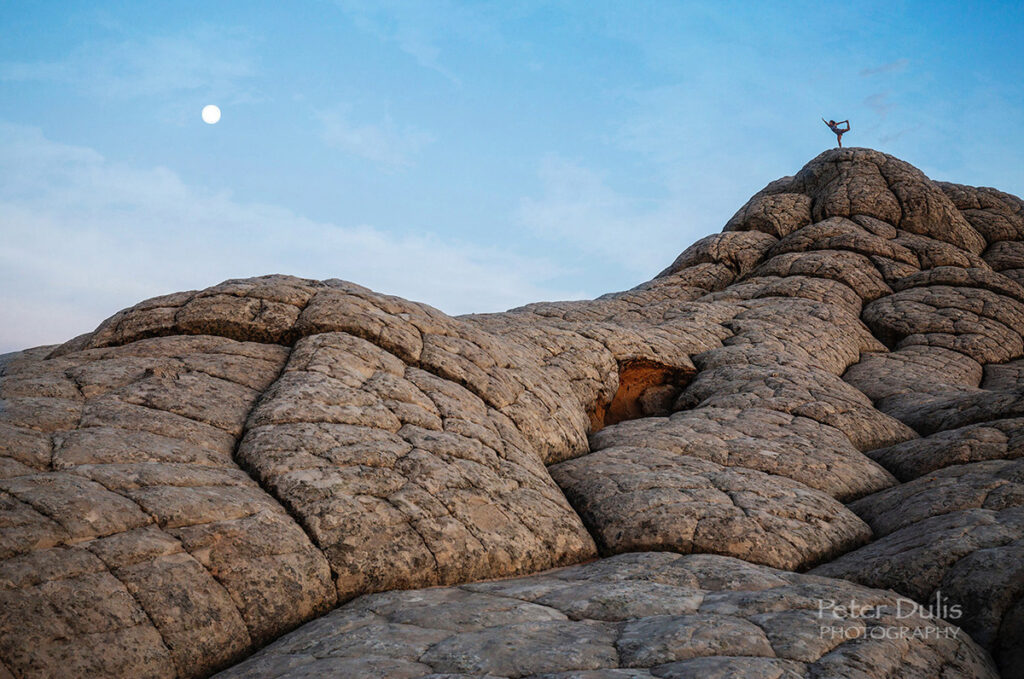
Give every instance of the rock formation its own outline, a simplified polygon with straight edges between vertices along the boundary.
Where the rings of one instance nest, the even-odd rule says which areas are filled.
[[[1024,362],[1024,201],[995,190],[935,182],[899,159],[864,148],[820,154],[797,174],[768,184],[716,234],[696,242],[656,278],[633,289],[588,301],[532,304],[509,312],[458,317],[342,281],[267,276],[151,299],[112,316],[94,331],[63,344],[0,357],[0,678],[84,676],[274,678],[321,676],[682,677],[1017,677],[1024,671]]]

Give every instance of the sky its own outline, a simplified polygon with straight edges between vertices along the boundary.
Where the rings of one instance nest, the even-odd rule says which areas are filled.
[[[335,1],[253,2],[0,0],[0,353],[62,341],[91,330],[114,312],[149,297],[268,273],[351,280],[383,292],[429,303],[451,314],[501,310],[533,301],[588,298],[648,281],[696,239],[717,231],[749,197],[773,179],[792,174],[836,141],[820,117],[851,120],[845,145],[876,148],[911,162],[935,179],[990,186],[1024,196],[1024,10],[1019,2],[563,2]],[[223,110],[220,123],[204,124],[199,111],[209,103]]]

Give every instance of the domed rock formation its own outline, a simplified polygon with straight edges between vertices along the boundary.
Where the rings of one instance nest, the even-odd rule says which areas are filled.
[[[0,676],[204,677],[227,667],[225,676],[590,676],[1011,677],[1024,666],[1024,430],[1024,202],[999,191],[935,182],[897,158],[866,149],[831,150],[756,194],[719,233],[697,242],[656,278],[631,290],[588,301],[533,304],[504,313],[456,317],[350,283],[267,276],[147,300],[64,345],[26,350],[0,359]]]

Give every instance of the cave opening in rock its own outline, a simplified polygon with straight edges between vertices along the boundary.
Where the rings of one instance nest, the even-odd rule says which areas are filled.
[[[591,434],[605,427],[623,421],[645,417],[665,416],[671,413],[673,405],[682,390],[693,376],[693,371],[666,365],[646,359],[635,359],[620,362],[618,367],[619,375],[619,386],[610,403],[598,403],[589,413],[591,424]]]

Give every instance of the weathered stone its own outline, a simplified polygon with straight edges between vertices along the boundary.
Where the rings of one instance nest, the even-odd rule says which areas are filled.
[[[960,249],[977,254],[985,248],[985,240],[970,224],[940,188],[930,181],[917,169],[891,156],[868,149],[849,148],[827,151],[810,163],[796,175],[793,183],[799,190],[812,198],[812,217],[816,222],[834,216],[847,217],[866,214],[906,231],[949,243]]]
[[[984,653],[954,626],[913,613],[897,619],[898,609],[911,603],[889,592],[866,589],[847,582],[783,572],[723,557],[635,553],[516,580],[491,582],[454,588],[388,593],[363,597],[294,632],[217,677],[303,677],[344,668],[345,676],[376,676],[382,666],[401,672],[390,676],[601,677],[787,676],[895,676],[895,661],[924,672],[951,677],[996,677],[995,670]],[[947,630],[950,638],[886,639],[885,630],[900,626],[923,633],[926,628]],[[871,616],[850,614],[833,606],[851,601],[872,611]]]
[[[1010,240],[995,242],[983,253],[984,260],[993,270],[1005,273],[1008,270],[1019,270],[1024,269],[1024,240]]]
[[[706,460],[728,467],[742,467],[789,478],[826,493],[842,501],[848,501],[891,485],[895,482],[889,473],[859,452],[841,431],[809,418],[761,408],[731,409],[708,407],[677,412],[668,418],[647,418],[626,422],[603,430],[592,437],[592,450],[596,452],[618,446],[655,449],[678,456],[689,456]]]
[[[821,250],[808,252],[789,252],[777,255],[759,266],[751,274],[755,276],[802,276],[817,277],[837,281],[849,287],[865,302],[878,299],[891,293],[891,290],[869,258],[857,253],[839,250]]]
[[[728,467],[687,455],[679,455],[651,448],[616,446],[551,467],[552,474],[587,523],[605,554],[653,549],[723,554],[787,569],[802,569],[854,548],[868,539],[871,532],[842,505],[827,494],[786,478],[739,467]]]
[[[731,232],[726,231],[703,238],[685,250],[669,267],[659,274],[659,278],[672,275],[695,265],[709,263],[724,263],[737,274],[742,276],[748,273],[753,267],[777,241],[773,236],[757,231]]]
[[[999,511],[1024,504],[1024,460],[990,460],[961,465],[950,466],[902,484],[862,498],[849,506],[871,526],[876,538],[887,535],[899,529],[931,517],[971,508]]]
[[[966,632],[994,650],[1019,647],[1019,629],[1012,624],[1002,625],[1002,618],[1024,598],[1024,579],[1021,567],[1024,544],[1024,507],[1016,506],[1001,511],[985,509],[966,509],[941,514],[912,523],[812,571],[816,574],[849,579],[869,586],[897,590],[924,606],[956,606],[960,614],[955,621],[963,625]],[[998,659],[1005,672],[1015,671],[1001,655]]]
[[[1019,460],[1024,449],[1024,202],[992,189],[932,182],[903,161],[866,148],[828,151],[755,195],[719,233],[699,240],[653,280],[593,300],[537,303],[506,312],[457,317],[345,281],[266,276],[146,300],[63,345],[0,355],[0,676],[200,677],[229,666],[308,620],[313,622],[230,671],[245,676],[518,676],[571,677],[991,676],[990,651],[1008,677],[1024,660],[1024,501]],[[957,637],[921,639],[873,637],[899,620],[897,595],[753,564],[828,574],[894,590],[924,606],[939,591],[961,607]],[[832,637],[822,635],[817,601],[851,598],[877,606],[882,615],[829,620]],[[510,581],[487,581],[592,559],[603,553],[649,550]],[[394,592],[435,584],[456,588]]]
[[[893,444],[915,436],[906,426],[874,409],[866,397],[833,374],[810,365],[793,366],[776,364],[764,366],[750,365],[726,365],[702,371],[684,392],[677,403],[677,408],[694,407],[743,408],[760,407],[809,418],[842,431],[859,450],[867,450]]]
[[[595,554],[592,540],[543,467],[536,452],[509,419],[466,388],[407,364],[374,344],[345,333],[324,333],[299,341],[284,372],[250,416],[250,428],[239,449],[239,459],[296,515],[331,563],[342,600],[367,592],[461,582],[529,572],[585,559]]]
[[[898,348],[915,345],[936,346],[958,351],[982,363],[999,363],[1018,358],[1024,353],[1024,304],[1012,298],[979,288],[965,288],[946,285],[930,285],[926,287],[912,287],[877,300],[866,306],[863,313],[864,321],[881,340],[891,347]]]
[[[862,354],[860,361],[849,368],[843,376],[844,380],[866,395],[876,403],[888,397],[925,390],[936,384],[949,385],[950,389],[957,387],[978,387],[983,375],[983,368],[976,360],[961,353],[943,347],[922,345],[909,345],[892,352],[876,352]]]
[[[1024,239],[1024,203],[1018,197],[987,187],[972,187],[942,182],[934,182],[951,199],[956,207],[979,233],[990,243],[1001,241],[1019,241]]]
[[[26,473],[3,479],[0,521],[6,526],[0,548],[7,561],[34,564],[44,557],[57,565],[93,552],[95,578],[115,584],[144,613],[132,624],[131,641],[121,641],[128,632],[86,625],[78,631],[55,632],[45,615],[31,616],[18,623],[29,627],[17,634],[37,635],[59,660],[57,638],[69,648],[88,649],[100,631],[110,637],[110,657],[89,660],[90,650],[66,661],[82,664],[81,675],[203,676],[238,659],[255,647],[329,608],[336,601],[327,562],[292,518],[233,461],[233,449],[260,391],[276,379],[288,351],[213,337],[170,337],[140,341],[121,347],[88,350],[7,366],[2,382],[8,404],[39,401],[28,393],[70,383],[77,392],[59,400],[72,403],[79,416],[73,421],[44,420],[53,440],[49,460]],[[30,602],[34,588],[71,587],[58,568],[51,577],[37,565],[37,576],[23,586],[10,582],[9,596]],[[41,676],[61,676],[65,669],[27,658],[12,661],[5,655],[4,662],[20,673],[36,667]],[[68,616],[67,604],[56,601],[51,607],[55,615]],[[1,628],[4,635],[16,633],[9,618]]]
[[[806,226],[788,235],[772,246],[768,253],[768,257],[791,252],[803,252],[823,250],[837,250],[854,252],[867,256],[877,256],[906,264],[915,269],[919,266],[919,261],[914,252],[892,241],[896,234],[895,230],[884,236],[878,235],[860,225],[853,220],[841,217],[834,217]],[[877,220],[873,220],[878,223],[886,224]]]
[[[878,402],[877,407],[924,435],[1000,419],[1011,419],[1024,416],[1024,394],[1014,391],[1009,392],[974,389],[967,387],[952,388],[945,384],[939,384],[915,393],[904,393],[886,398]]]
[[[726,224],[725,231],[757,231],[777,237],[783,237],[804,226],[811,223],[811,198],[803,194],[787,193],[766,194],[762,192],[754,197]]]
[[[1024,456],[1024,419],[1016,418],[988,422],[940,431],[923,438],[914,439],[889,447],[869,451],[868,454],[901,480],[908,481],[933,471],[950,466],[986,460],[1015,459]]]

